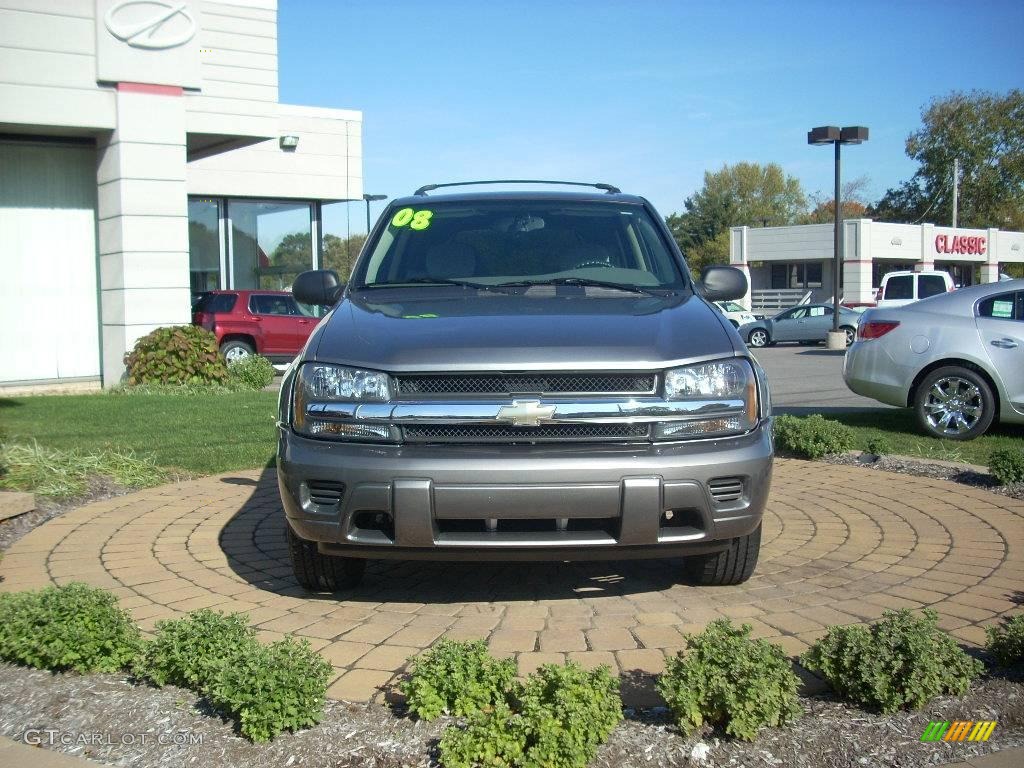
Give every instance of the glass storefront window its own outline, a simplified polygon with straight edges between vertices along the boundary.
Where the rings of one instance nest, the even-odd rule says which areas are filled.
[[[219,220],[220,208],[218,200],[201,199],[191,199],[188,203],[189,225],[190,284],[193,300],[202,292],[218,289],[220,284],[221,249]]]
[[[312,207],[310,203],[277,201],[243,201],[229,200],[227,212],[232,224],[231,283],[235,289],[259,289],[290,290],[295,277],[302,271],[313,268],[312,231]]]
[[[772,289],[789,289],[818,288],[822,287],[823,262],[796,262],[794,263],[775,263],[771,265],[770,281]]]

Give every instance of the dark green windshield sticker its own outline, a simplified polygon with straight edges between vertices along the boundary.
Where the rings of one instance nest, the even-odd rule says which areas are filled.
[[[427,229],[430,225],[433,212],[429,210],[423,210],[415,211],[411,208],[403,208],[394,215],[391,221],[391,225],[395,227],[402,227],[409,226],[410,229],[419,231]]]

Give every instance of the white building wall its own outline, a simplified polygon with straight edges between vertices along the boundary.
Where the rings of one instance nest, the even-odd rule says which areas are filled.
[[[300,144],[293,150],[283,150],[277,138],[239,149],[190,162],[188,168],[188,192],[195,195],[265,197],[332,200],[361,199],[363,193],[362,176],[362,114],[357,111],[320,109],[287,105],[278,105],[280,135],[297,135]]]

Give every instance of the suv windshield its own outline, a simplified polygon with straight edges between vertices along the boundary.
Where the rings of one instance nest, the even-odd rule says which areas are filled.
[[[642,205],[552,200],[446,202],[425,198],[421,204],[390,211],[391,221],[370,252],[361,261],[351,282],[355,288],[451,284],[474,287],[525,286],[540,284],[588,284],[627,289],[681,289],[688,285],[679,266],[646,209]]]

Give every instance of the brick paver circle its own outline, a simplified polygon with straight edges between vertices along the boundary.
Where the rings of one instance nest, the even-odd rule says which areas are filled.
[[[283,521],[273,472],[253,470],[169,485],[83,506],[36,529],[13,546],[0,563],[0,591],[79,581],[111,589],[147,631],[159,620],[204,607],[246,612],[265,640],[289,634],[308,638],[336,668],[330,696],[361,701],[380,695],[410,657],[442,636],[486,639],[494,653],[515,656],[523,673],[545,662],[575,659],[587,665],[606,663],[623,674],[623,696],[640,704],[650,696],[651,676],[662,669],[665,655],[681,648],[683,636],[722,616],[752,624],[756,635],[775,639],[791,654],[799,654],[830,625],[871,621],[891,607],[935,608],[943,626],[968,645],[984,643],[983,626],[1020,609],[1024,591],[1024,502],[948,482],[820,463],[778,459],[765,524],[760,565],[750,582],[737,587],[697,588],[676,583],[679,561],[526,564],[457,564],[379,561],[370,567],[362,587],[340,596],[305,594],[294,582],[282,532]]]

